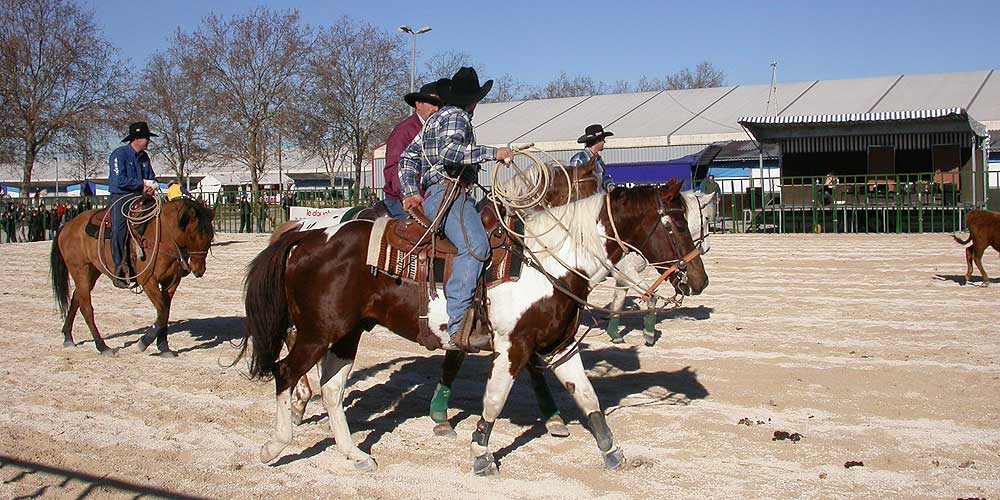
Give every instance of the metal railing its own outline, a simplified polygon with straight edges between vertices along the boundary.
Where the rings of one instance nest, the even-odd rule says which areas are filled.
[[[963,230],[966,211],[978,208],[996,207],[1000,201],[1000,172],[990,172],[988,176],[959,172],[933,172],[916,174],[780,177],[716,179],[722,192],[719,197],[717,219],[713,225],[715,231],[729,233],[896,233],[951,232]]]
[[[1000,171],[987,173],[939,172],[887,175],[767,177],[715,179],[721,190],[717,203],[717,217],[712,226],[714,231],[728,233],[900,233],[961,231],[965,229],[965,213],[976,208],[1000,209]],[[268,233],[289,218],[289,206],[303,206],[317,208],[370,205],[375,199],[367,187],[357,193],[352,189],[339,187],[311,190],[262,190],[257,197],[248,196],[244,205],[242,192],[205,193],[194,190],[190,195],[216,209],[215,226],[217,231]],[[27,211],[41,204],[50,209],[63,202],[67,207],[60,223],[68,220],[89,202],[91,208],[101,208],[109,203],[110,196],[49,197],[6,200],[0,212],[5,214],[11,204],[21,203]],[[51,238],[55,225],[50,216],[43,223],[45,238]],[[0,226],[0,241],[8,242],[7,225]],[[16,224],[16,233],[22,233],[29,223],[27,219]],[[477,197],[484,195],[478,188],[474,191]],[[363,201],[355,202],[355,194]]]

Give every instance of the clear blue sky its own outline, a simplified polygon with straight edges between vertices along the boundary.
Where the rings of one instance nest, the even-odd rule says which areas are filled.
[[[297,8],[310,25],[330,24],[344,14],[392,30],[402,24],[434,27],[432,32],[418,36],[419,59],[447,50],[467,51],[493,74],[510,73],[527,84],[545,84],[562,70],[610,82],[619,79],[634,81],[643,75],[662,76],[707,59],[725,72],[729,84],[768,83],[770,61],[778,61],[778,81],[852,78],[869,76],[967,71],[1000,68],[1000,53],[997,46],[997,21],[1000,17],[1000,0],[957,2],[914,0],[729,2],[709,1],[670,2],[666,1],[498,1],[462,8],[475,2],[282,0],[264,3],[274,8]],[[261,2],[230,0],[177,0],[139,8],[137,2],[120,0],[81,0],[92,7],[108,37],[136,65],[142,65],[149,54],[165,46],[167,38],[175,29],[194,30],[203,16],[211,12],[227,15],[246,11]]]

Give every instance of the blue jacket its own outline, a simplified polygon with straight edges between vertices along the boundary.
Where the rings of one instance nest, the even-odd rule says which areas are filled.
[[[610,185],[614,184],[613,180],[607,171],[603,158],[599,156],[595,163],[594,175],[601,180],[601,187],[606,192]],[[569,164],[573,167],[580,167],[588,163],[593,155],[589,148],[585,148],[577,153],[571,159]]]
[[[114,149],[109,158],[109,190],[111,194],[118,194],[137,193],[142,191],[144,180],[156,180],[148,154],[144,151],[137,154],[130,145],[126,144]]]

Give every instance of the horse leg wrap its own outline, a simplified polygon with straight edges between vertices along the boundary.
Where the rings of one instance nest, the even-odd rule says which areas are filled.
[[[472,441],[479,446],[487,449],[490,436],[494,423],[495,422],[487,422],[482,418],[477,422],[476,429],[472,436]]]
[[[601,411],[596,411],[589,414],[587,418],[593,434],[602,453],[606,453],[610,451],[614,444],[614,439],[611,431],[607,424],[605,416]]]
[[[608,324],[607,331],[608,335],[613,339],[620,338],[619,332],[620,324],[620,319],[616,316],[610,319]]]
[[[486,422],[482,417],[478,422],[472,437],[472,452],[473,458],[472,471],[474,475],[481,476],[489,476],[499,474],[498,466],[495,458],[488,448],[488,442],[493,426],[493,422]]]
[[[644,316],[644,331],[651,334],[655,334],[656,330],[656,317],[655,313],[649,313]]]
[[[449,403],[452,392],[451,387],[439,383],[436,388],[430,406],[430,416],[433,421],[438,424],[447,423]]]
[[[560,413],[554,401],[553,396],[543,376],[539,376],[538,378],[532,377],[532,385],[541,411],[544,419],[548,419]]]
[[[617,470],[624,466],[626,459],[620,447],[616,446],[611,431],[606,422],[605,415],[601,412],[594,412],[588,415],[588,420],[600,450],[601,450],[606,470]]]

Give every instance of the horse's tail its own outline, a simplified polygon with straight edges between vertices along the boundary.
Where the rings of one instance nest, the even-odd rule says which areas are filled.
[[[968,244],[972,239],[972,235],[971,230],[969,236],[965,241],[964,241],[954,234],[952,234],[952,236],[957,243],[964,246]]]
[[[62,254],[58,243],[62,228],[60,228],[52,242],[50,254],[50,270],[51,286],[54,298],[62,316],[65,317],[69,307],[70,301],[69,278],[68,268]]]
[[[248,268],[244,283],[245,291],[246,327],[243,344],[234,364],[244,356],[249,343],[253,343],[253,349],[250,359],[249,371],[251,378],[264,379],[273,377],[277,359],[291,322],[286,300],[285,285],[286,262],[289,251],[310,233],[304,232],[286,232],[253,259]]]

